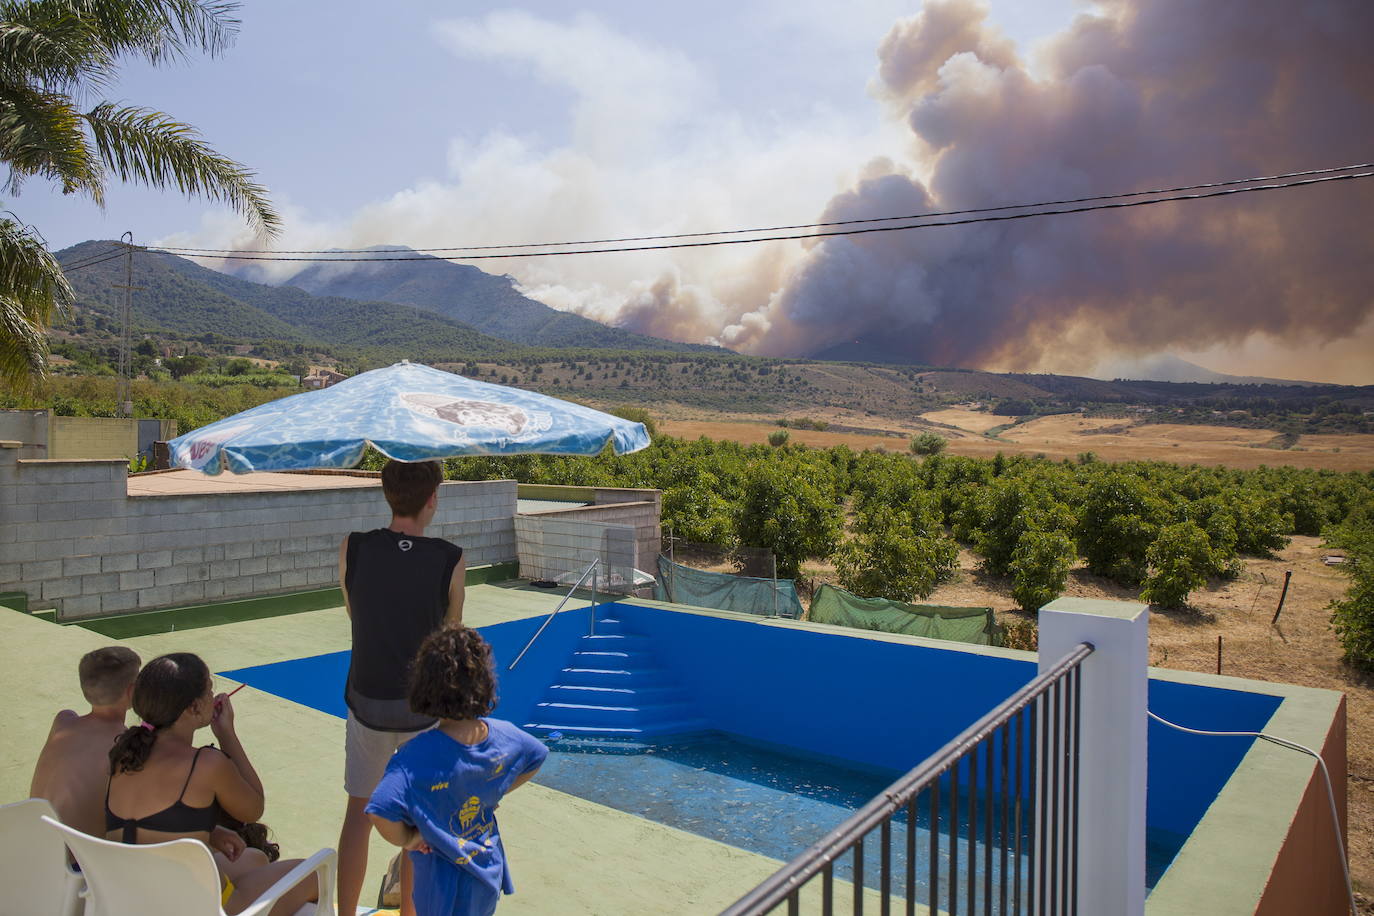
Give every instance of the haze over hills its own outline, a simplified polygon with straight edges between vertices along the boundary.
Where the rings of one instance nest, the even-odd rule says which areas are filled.
[[[387,301],[412,306],[467,325],[483,333],[524,346],[728,353],[720,347],[681,343],[614,328],[575,314],[559,311],[519,293],[511,277],[490,274],[475,267],[422,255],[404,246],[375,246],[371,251],[404,253],[425,258],[419,261],[315,263],[286,281],[286,285],[298,287],[314,294],[370,301]],[[251,276],[252,267],[239,272]]]
[[[278,340],[306,345],[337,354],[340,347],[353,351],[366,350],[375,358],[449,360],[496,357],[516,349],[512,345],[435,314],[400,304],[313,295],[297,288],[265,286],[206,269],[186,259],[153,252],[135,252],[136,292],[133,325],[137,333],[184,339],[210,335],[244,341]],[[124,261],[118,258],[72,271],[68,276],[77,295],[78,316],[83,308],[110,321],[117,318],[123,297]],[[91,240],[57,253],[62,264],[76,264],[112,250],[115,243]]]

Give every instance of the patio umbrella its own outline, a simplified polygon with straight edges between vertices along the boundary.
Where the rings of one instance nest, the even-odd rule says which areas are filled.
[[[504,455],[528,453],[598,455],[609,441],[618,455],[636,451],[650,444],[644,425],[580,405],[525,390],[473,380],[419,364],[404,362],[386,368],[365,372],[327,388],[283,398],[237,414],[173,439],[169,444],[172,466],[200,470],[208,474],[355,467],[369,445],[391,458],[404,462],[470,455]]]

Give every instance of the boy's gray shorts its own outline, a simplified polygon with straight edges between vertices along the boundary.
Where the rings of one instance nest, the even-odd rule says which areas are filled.
[[[403,732],[381,731],[369,728],[358,721],[350,711],[347,716],[346,729],[344,786],[346,793],[352,797],[369,798],[380,781],[391,757],[399,747],[421,732]]]

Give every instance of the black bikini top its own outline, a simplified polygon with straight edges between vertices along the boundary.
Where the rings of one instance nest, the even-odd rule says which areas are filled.
[[[222,810],[216,798],[209,806],[197,808],[187,805],[182,799],[188,786],[200,753],[206,748],[198,748],[194,756],[191,767],[177,801],[165,809],[142,818],[120,818],[112,812],[109,805],[109,782],[105,802],[105,823],[107,832],[122,828],[121,842],[128,844],[137,844],[137,830],[141,828],[165,833],[180,833],[211,832],[219,822]]]

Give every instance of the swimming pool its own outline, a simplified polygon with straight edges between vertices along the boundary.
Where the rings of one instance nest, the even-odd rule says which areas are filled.
[[[817,839],[899,774],[919,763],[1036,674],[1035,662],[1011,653],[880,639],[855,631],[832,631],[621,603],[598,609],[614,623],[600,628],[631,637],[640,650],[617,654],[598,644],[587,654],[585,613],[568,613],[556,618],[513,672],[506,668],[543,619],[519,620],[481,628],[497,658],[501,699],[495,714],[547,735],[555,708],[571,721],[539,781],[554,788],[783,860]],[[1151,725],[1149,734],[1148,827],[1150,885],[1159,878],[1251,745],[1250,739],[1206,739]],[[591,753],[567,739],[599,730],[585,719],[599,706],[626,716],[627,702],[569,702],[551,694],[552,685],[587,691],[614,689],[579,683],[589,665],[572,662],[580,653],[610,660],[597,664],[627,684],[652,684],[673,711],[654,720],[670,730],[657,736],[628,719],[616,728],[638,734],[641,753]],[[1161,715],[1202,728],[1258,730],[1281,703],[1276,696],[1151,679],[1149,705]],[[223,675],[334,715],[343,715],[342,685],[349,653],[336,653],[234,671]],[[670,728],[685,721],[713,737],[684,742],[673,738]]]

